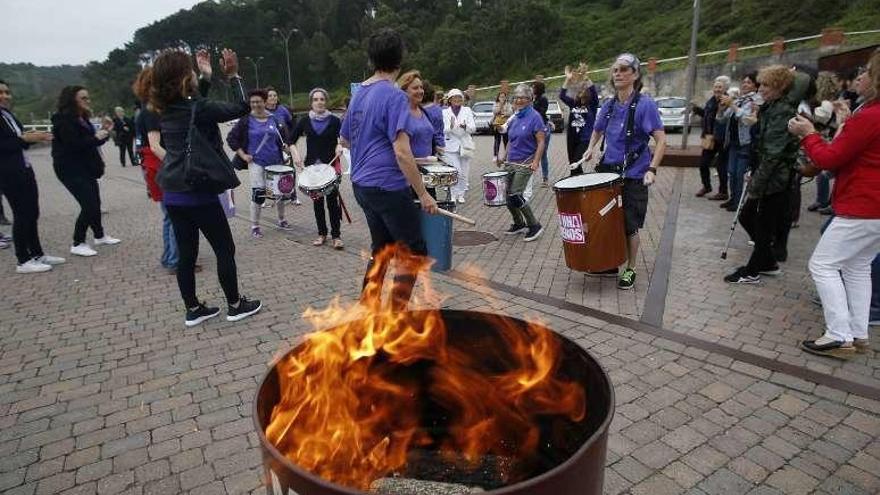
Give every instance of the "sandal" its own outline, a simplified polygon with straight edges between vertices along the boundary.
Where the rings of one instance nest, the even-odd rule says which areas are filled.
[[[344,245],[343,241],[339,238],[335,238],[334,240],[333,238],[333,248],[337,250],[341,250],[344,249]]]
[[[325,243],[326,239],[326,237],[324,236],[320,236],[312,242],[313,247],[314,246],[321,246]]]

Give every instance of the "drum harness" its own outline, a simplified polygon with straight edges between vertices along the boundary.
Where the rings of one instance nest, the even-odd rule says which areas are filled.
[[[606,124],[601,143],[600,151],[603,155],[599,163],[596,167],[596,171],[606,171],[616,173],[623,177],[627,168],[638,159],[645,150],[647,143],[643,143],[637,150],[630,152],[630,146],[634,135],[635,115],[641,94],[636,91],[628,107],[628,112],[625,127],[624,159],[622,163],[616,164],[608,164],[604,163],[604,154],[608,130],[615,107],[616,96],[606,104],[606,111],[604,117]]]

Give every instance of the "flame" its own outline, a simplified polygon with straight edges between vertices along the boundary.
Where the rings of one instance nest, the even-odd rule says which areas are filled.
[[[398,282],[425,270],[427,262],[397,245],[380,252],[369,271],[361,302],[345,306],[337,297],[323,310],[308,309],[304,315],[318,331],[307,336],[303,344],[276,363],[281,393],[265,432],[268,440],[293,463],[331,482],[366,490],[373,481],[404,469],[412,448],[438,449],[449,462],[475,467],[487,454],[515,460],[535,454],[540,438],[536,416],[559,415],[577,421],[585,419],[586,397],[582,386],[554,377],[560,357],[560,341],[544,327],[532,324],[524,331],[502,315],[479,323],[497,329],[504,345],[472,350],[448,345],[445,324],[438,310],[411,312],[399,311],[409,297],[408,289],[397,284],[390,288],[390,303],[382,305],[382,280],[393,259]],[[440,404],[448,420],[443,436],[429,430],[425,424],[425,405]],[[429,299],[434,298],[426,272],[419,278]],[[514,474],[504,467],[505,478]]]

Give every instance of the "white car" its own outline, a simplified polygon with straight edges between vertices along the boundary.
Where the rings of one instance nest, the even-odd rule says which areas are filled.
[[[684,127],[685,115],[687,107],[687,100],[682,97],[658,97],[655,100],[665,129],[681,131]],[[700,117],[695,114],[691,114],[690,128],[700,127]]]
[[[478,101],[471,107],[474,117],[477,134],[484,134],[491,133],[490,127],[493,117],[494,101]]]

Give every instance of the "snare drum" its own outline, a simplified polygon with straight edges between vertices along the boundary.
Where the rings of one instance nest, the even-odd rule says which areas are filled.
[[[504,206],[507,204],[507,198],[508,180],[509,172],[505,171],[496,171],[486,173],[482,175],[482,184],[484,200],[484,204],[491,207]]]
[[[626,260],[626,241],[622,200],[622,188],[623,180],[618,174],[608,173],[596,173],[573,176],[556,182],[553,187],[556,195],[560,233],[562,238],[566,265],[573,270],[594,272],[608,270],[618,267]]]
[[[307,194],[313,199],[315,199],[329,195],[337,189],[341,180],[332,166],[324,163],[316,163],[306,167],[300,175],[298,186],[299,190]]]
[[[426,187],[430,188],[445,187],[450,187],[458,183],[458,171],[453,167],[445,165],[423,165],[422,168],[427,172],[422,175]]]
[[[285,165],[270,165],[265,167],[266,181],[266,194],[268,198],[277,200],[284,199],[289,199],[294,191],[295,185],[295,173],[293,168]]]

